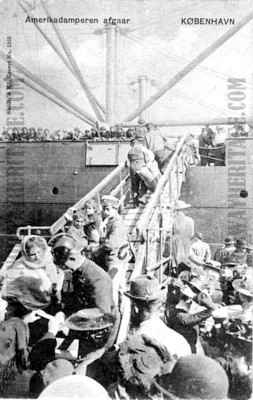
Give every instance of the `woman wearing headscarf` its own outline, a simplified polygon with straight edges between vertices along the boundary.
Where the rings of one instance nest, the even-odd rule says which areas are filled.
[[[2,295],[5,294],[7,286],[15,279],[21,277],[28,277],[41,279],[43,289],[50,292],[55,291],[60,292],[64,276],[61,270],[58,271],[55,265],[49,248],[45,239],[42,237],[34,235],[24,236],[21,242],[21,257],[17,259],[14,263],[5,270],[0,272],[3,279]]]

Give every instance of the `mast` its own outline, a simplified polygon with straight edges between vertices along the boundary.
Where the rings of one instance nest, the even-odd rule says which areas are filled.
[[[116,53],[115,26],[109,24],[105,26],[106,44],[106,122],[110,125],[114,124],[115,118],[115,84],[116,66],[115,68],[116,60]]]

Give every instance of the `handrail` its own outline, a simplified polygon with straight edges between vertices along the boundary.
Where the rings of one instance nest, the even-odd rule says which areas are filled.
[[[40,235],[46,237],[50,237],[50,226],[34,226],[26,225],[28,226],[24,226],[17,228],[16,235],[19,240],[23,239],[21,238],[28,235]]]
[[[161,194],[162,189],[168,180],[169,176],[170,173],[179,154],[182,149],[183,145],[185,142],[188,135],[189,134],[185,134],[179,141],[177,144],[176,149],[164,173],[160,179],[157,186],[155,191],[152,195],[143,215],[141,216],[140,220],[137,225],[137,230],[139,231],[140,235],[144,235],[143,234],[148,225],[150,217],[158,201]]]
[[[53,235],[63,228],[66,222],[66,216],[68,216],[68,213],[82,208],[86,202],[90,200],[99,194],[110,182],[111,181],[119,175],[126,169],[124,162],[117,167],[108,175],[96,186],[86,195],[77,202],[74,206],[69,208],[55,223],[51,225],[50,230],[51,234]]]

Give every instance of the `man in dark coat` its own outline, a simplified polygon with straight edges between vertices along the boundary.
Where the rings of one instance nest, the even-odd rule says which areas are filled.
[[[64,235],[58,237],[53,246],[54,262],[61,268],[72,271],[72,282],[73,288],[70,295],[71,300],[71,304],[68,305],[68,311],[74,312],[87,307],[97,307],[106,313],[111,313],[114,309],[114,305],[112,295],[112,282],[110,276],[100,267],[92,261],[86,258],[81,252],[79,247],[74,238],[68,235]]]
[[[212,315],[212,311],[216,308],[212,301],[209,295],[204,293],[200,293],[198,297],[198,303],[206,308],[199,309],[198,304],[193,301],[195,294],[187,285],[181,291],[181,298],[170,314],[167,319],[167,324],[172,328],[182,335],[183,335],[190,345],[192,352],[195,353],[203,354],[203,350],[199,340],[199,324],[204,321]]]
[[[117,332],[118,314],[113,300],[112,281],[109,275],[100,267],[92,261],[86,258],[81,252],[75,240],[70,236],[64,234],[57,238],[53,246],[53,252],[55,264],[64,269],[72,271],[72,290],[63,295],[64,308],[64,312],[68,315],[72,314],[80,310],[90,308],[98,308],[105,315],[112,316],[114,322],[108,342],[112,345]],[[82,356],[92,351],[91,344],[89,340],[89,336],[84,334],[79,343],[79,354]],[[61,350],[66,350],[74,339],[80,339],[80,338],[74,331],[70,330],[68,337],[60,347]]]

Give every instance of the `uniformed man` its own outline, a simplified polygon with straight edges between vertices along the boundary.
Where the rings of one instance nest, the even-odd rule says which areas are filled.
[[[100,244],[97,250],[94,254],[95,260],[97,259],[99,264],[107,271],[113,282],[113,294],[116,305],[118,302],[118,293],[121,283],[123,284],[128,258],[128,247],[127,228],[122,218],[118,213],[119,201],[116,197],[109,195],[104,195],[101,200],[103,224],[102,225],[102,230],[100,240]]]
[[[68,234],[72,236],[79,244],[80,248],[84,249],[86,248],[88,244],[88,240],[84,230],[85,221],[84,214],[82,211],[75,211],[73,215],[73,219],[71,224],[70,225],[67,229]]]
[[[231,260],[231,256],[232,254],[235,250],[235,245],[234,238],[231,236],[227,236],[229,237],[225,238],[223,247],[216,250],[214,257],[214,261],[215,260],[221,263],[221,265],[225,263],[229,263]]]
[[[136,207],[140,201],[145,203],[144,196],[147,190],[154,191],[158,182],[160,175],[159,169],[153,153],[153,152],[146,148],[144,141],[145,139],[145,128],[137,127],[135,137],[131,144],[131,147],[128,153],[128,157],[130,170],[131,186],[132,193],[134,204]]]
[[[241,238],[243,239],[238,239],[237,238],[234,252],[231,255],[231,261],[238,264],[242,265],[247,263],[247,255],[248,257],[247,249],[248,247],[246,239]]]

